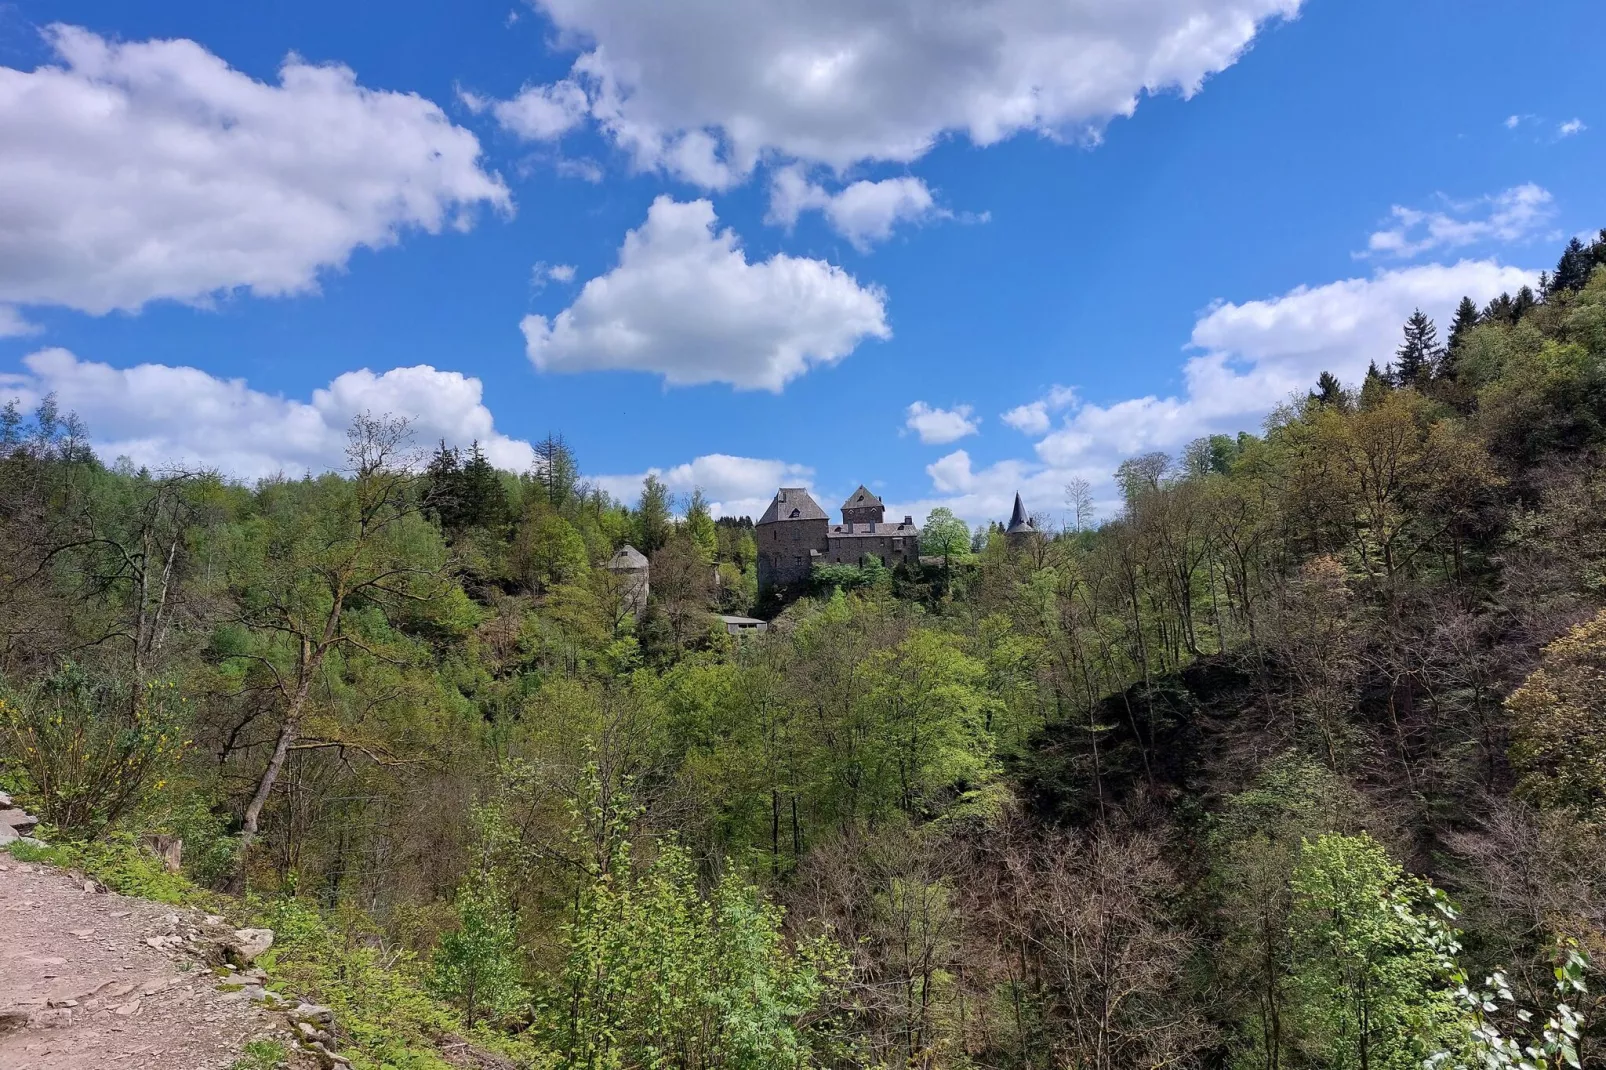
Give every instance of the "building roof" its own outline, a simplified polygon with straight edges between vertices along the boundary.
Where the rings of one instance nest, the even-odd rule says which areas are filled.
[[[829,520],[828,516],[804,488],[783,488],[778,489],[777,494],[758,522],[759,525],[789,520]]]
[[[907,519],[902,523],[882,522],[873,524],[864,522],[835,524],[828,529],[827,538],[883,536],[918,536],[919,528]]]
[[[617,551],[610,559],[607,564],[608,569],[623,571],[631,571],[649,568],[649,560],[631,545],[626,544]]]
[[[865,508],[884,507],[882,500],[861,484],[857,489],[842,505],[842,510]]]
[[[1034,533],[1037,529],[1027,514],[1020,494],[1017,492],[1015,496],[1013,511],[1005,534]]]

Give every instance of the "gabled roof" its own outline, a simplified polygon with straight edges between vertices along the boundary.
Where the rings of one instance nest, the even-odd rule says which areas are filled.
[[[1015,496],[1013,511],[1005,534],[1014,534],[1032,532],[1037,530],[1027,514],[1020,494],[1018,492]]]
[[[873,507],[884,507],[883,501],[861,484],[857,489],[843,504],[842,510]]]
[[[614,570],[630,570],[645,569],[649,567],[649,560],[631,545],[626,544],[613,555],[608,562],[607,567]]]
[[[804,488],[786,488],[782,487],[757,523],[761,525],[789,520],[829,520],[828,516]]]

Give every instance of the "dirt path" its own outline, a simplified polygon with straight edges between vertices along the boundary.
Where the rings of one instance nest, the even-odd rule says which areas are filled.
[[[0,1070],[224,1070],[240,1058],[245,1042],[263,1037],[290,1038],[286,1019],[251,1001],[248,990],[231,991],[220,985],[220,978],[172,935],[195,923],[197,915],[154,903],[91,890],[59,869],[14,861],[0,851]]]

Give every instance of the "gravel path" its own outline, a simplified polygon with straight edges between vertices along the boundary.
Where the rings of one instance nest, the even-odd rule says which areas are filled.
[[[221,988],[218,975],[193,957],[172,934],[193,924],[198,914],[103,892],[52,867],[18,862],[0,852],[0,1070],[224,1070],[240,1057],[244,1043],[257,1037],[289,1038],[287,1022],[239,993]]]

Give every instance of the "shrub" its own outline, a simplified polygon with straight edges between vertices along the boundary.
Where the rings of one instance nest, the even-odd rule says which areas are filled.
[[[68,661],[25,693],[0,693],[0,754],[42,821],[54,826],[69,838],[93,838],[136,807],[185,745],[178,722],[182,701],[171,684],[159,681],[135,691],[122,682],[95,675]]]

